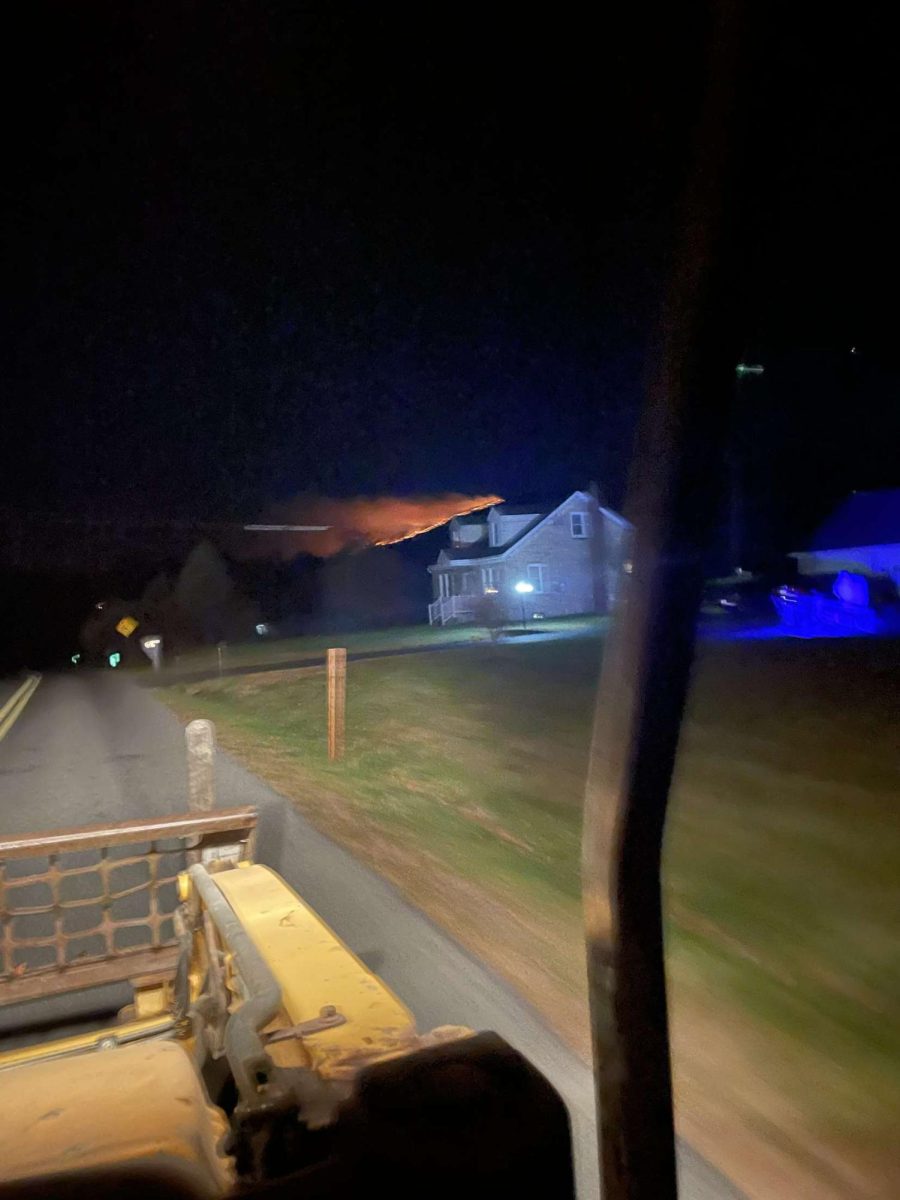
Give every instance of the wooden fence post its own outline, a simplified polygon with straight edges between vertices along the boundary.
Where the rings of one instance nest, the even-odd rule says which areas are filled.
[[[185,731],[188,759],[188,775],[189,809],[193,811],[209,811],[214,807],[215,799],[214,766],[215,752],[215,731],[213,723],[208,720],[199,719],[189,722]]]
[[[328,756],[331,761],[343,758],[345,735],[346,678],[346,648],[328,648],[327,653],[327,704],[328,726]]]

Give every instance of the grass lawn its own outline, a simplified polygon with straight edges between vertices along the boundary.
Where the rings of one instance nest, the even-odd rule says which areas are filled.
[[[328,648],[335,645],[345,646],[350,654],[366,653],[405,649],[423,649],[447,645],[481,644],[490,639],[485,630],[471,626],[452,626],[444,627],[419,624],[411,626],[398,626],[375,630],[299,636],[292,638],[259,638],[243,643],[228,644],[223,647],[223,664],[224,668],[289,663],[298,663],[322,657]],[[172,674],[218,670],[218,654],[215,646],[203,646],[167,660],[166,667]],[[539,627],[546,632],[564,633],[597,633],[603,620],[594,616],[581,616],[542,621]]]
[[[900,977],[897,949],[900,758],[897,748],[899,646],[891,642],[768,642],[708,644],[701,652],[679,766],[665,864],[677,1090],[682,1131],[752,1195],[885,1200],[900,1193],[893,1151],[900,1112]],[[601,643],[599,636],[523,644],[513,643],[354,663],[348,671],[348,754],[339,765],[325,757],[324,672],[309,668],[171,687],[161,694],[185,719],[203,715],[216,721],[221,741],[325,829],[393,880],[422,907],[506,974],[579,1048],[586,1049],[579,901],[579,820]]]

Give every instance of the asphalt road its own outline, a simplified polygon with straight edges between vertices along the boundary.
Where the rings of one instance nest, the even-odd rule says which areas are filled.
[[[573,1129],[579,1198],[593,1200],[600,1194],[595,1163],[592,1074],[507,985],[407,903],[390,886],[307,823],[275,792],[221,752],[217,764],[217,801],[222,807],[253,803],[261,813],[257,856],[279,871],[373,970],[377,971],[414,1011],[420,1030],[447,1023],[497,1031],[527,1056],[555,1085],[568,1105]],[[47,677],[0,747],[0,834],[16,834],[89,823],[186,811],[186,773],[183,732],[178,720],[147,691],[114,674],[76,672]],[[740,1193],[688,1146],[680,1147],[681,1194],[684,1200],[740,1200]],[[65,1024],[102,1006],[112,1008],[125,1001],[114,988],[86,1004],[85,994],[43,1003],[40,1019],[45,1029]],[[0,1039],[36,1017],[12,1007],[0,1011]]]

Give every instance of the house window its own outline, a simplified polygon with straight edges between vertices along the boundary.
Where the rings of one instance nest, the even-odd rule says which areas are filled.
[[[476,594],[476,573],[472,571],[463,572],[462,583],[462,594],[467,595],[472,595]]]
[[[498,521],[489,522],[489,544],[492,546],[496,546],[500,544],[500,526]]]
[[[501,574],[502,568],[498,567],[490,567],[481,569],[482,581],[482,585],[485,590],[491,588],[499,588],[501,579]]]
[[[572,536],[578,538],[586,538],[588,535],[588,517],[586,513],[578,512],[574,512],[570,514],[570,524]]]
[[[543,593],[545,590],[545,565],[540,563],[531,563],[527,565],[527,575],[528,581],[532,584],[535,593]]]

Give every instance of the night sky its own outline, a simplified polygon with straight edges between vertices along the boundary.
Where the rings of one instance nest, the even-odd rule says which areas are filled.
[[[521,497],[559,495],[597,478],[613,503],[621,499],[633,422],[648,369],[646,353],[663,293],[674,202],[686,161],[683,122],[699,87],[702,5],[632,6],[627,14],[513,7],[231,3],[29,4],[27,24],[9,44],[4,232],[8,276],[2,502],[35,510],[216,519],[253,514],[300,490],[336,495],[454,491]],[[900,483],[895,325],[897,190],[889,171],[895,148],[888,112],[896,65],[876,15],[844,14],[830,26],[822,9],[771,22],[750,144],[757,242],[748,276],[747,356],[766,362],[766,378],[747,384],[740,405],[749,497],[762,549],[786,549],[845,490]]]

